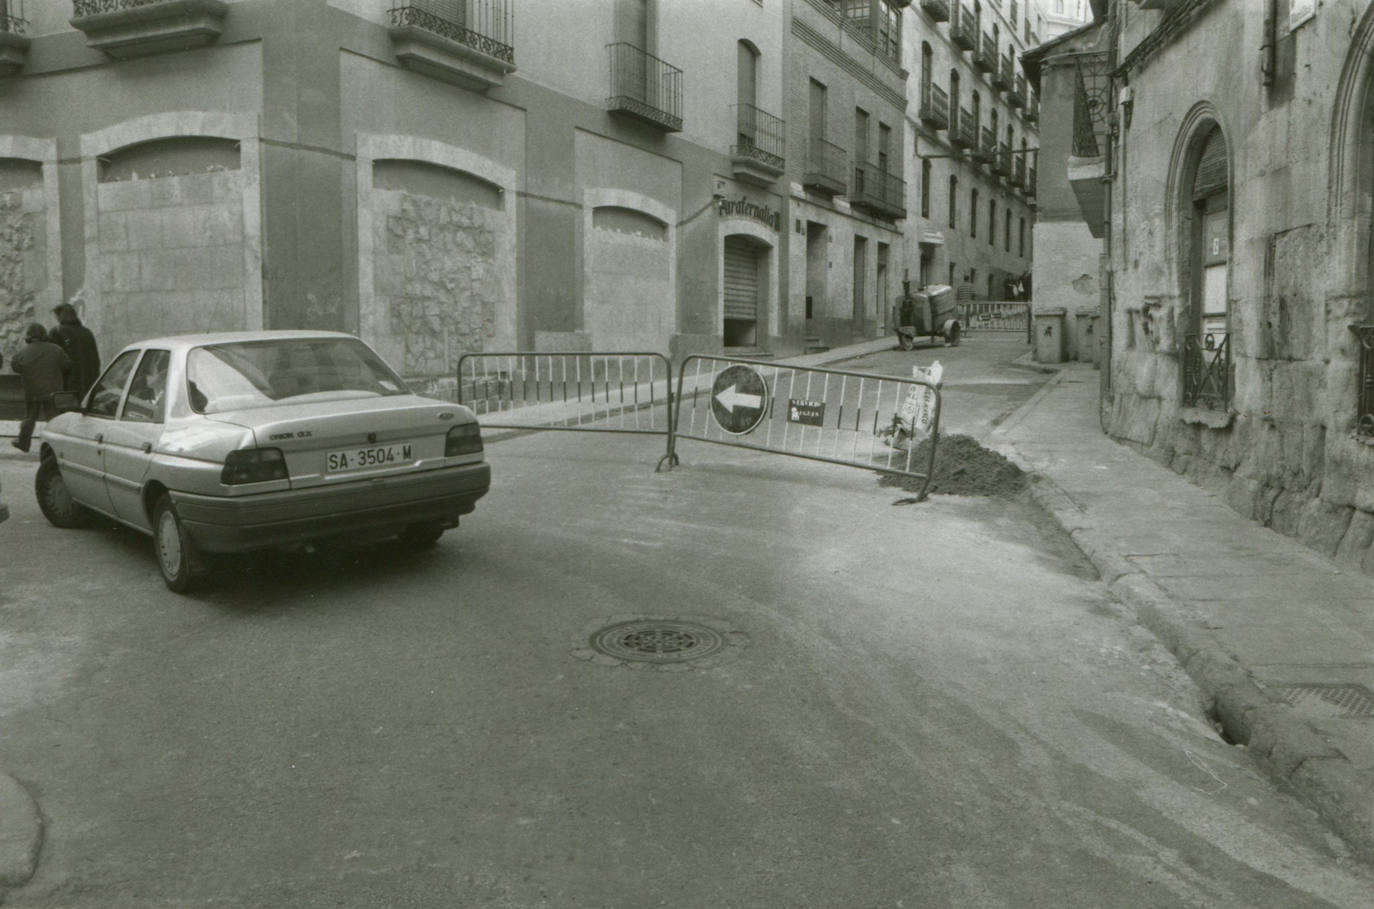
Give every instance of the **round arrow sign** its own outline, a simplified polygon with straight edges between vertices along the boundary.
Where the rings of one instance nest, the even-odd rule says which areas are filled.
[[[761,422],[768,405],[768,390],[765,381],[754,369],[744,365],[737,364],[728,367],[716,375],[712,385],[711,408],[714,418],[723,431],[731,434],[742,435],[751,432]]]

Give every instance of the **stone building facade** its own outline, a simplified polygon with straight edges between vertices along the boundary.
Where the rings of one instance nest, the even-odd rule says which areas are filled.
[[[1111,151],[1104,241],[1109,260],[1111,340],[1103,423],[1112,436],[1134,444],[1226,499],[1237,511],[1374,574],[1374,314],[1371,310],[1371,213],[1374,203],[1374,7],[1363,0],[1272,4],[1266,16],[1242,0],[1186,0],[1141,4],[1117,0],[1101,16],[1112,54]]]

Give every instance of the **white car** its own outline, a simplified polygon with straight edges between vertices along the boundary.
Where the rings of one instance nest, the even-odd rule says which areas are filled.
[[[152,536],[160,570],[169,589],[183,593],[208,571],[214,554],[286,547],[328,538],[359,540],[392,535],[417,546],[431,545],[487,492],[491,481],[477,420],[467,407],[415,395],[375,351],[350,334],[316,331],[263,331],[163,337],[124,347],[80,402],[75,395],[55,396],[62,413],[48,422],[41,437],[36,493],[42,513],[57,527],[72,527],[93,511]]]

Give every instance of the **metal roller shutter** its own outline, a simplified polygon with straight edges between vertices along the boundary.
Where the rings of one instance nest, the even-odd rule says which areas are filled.
[[[724,319],[755,321],[757,315],[758,277],[758,254],[755,247],[746,240],[730,237],[724,241]]]

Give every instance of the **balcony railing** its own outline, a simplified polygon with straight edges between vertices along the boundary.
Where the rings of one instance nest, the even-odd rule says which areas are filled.
[[[995,166],[996,172],[1002,176],[1010,177],[1012,173],[1012,151],[1011,146],[1007,143],[1001,143],[999,146]]]
[[[950,16],[950,5],[948,0],[921,0],[920,5],[921,9],[935,22],[944,22],[949,20]]]
[[[995,73],[998,66],[998,60],[996,48],[993,38],[990,34],[984,33],[973,61],[976,69],[985,73]]]
[[[949,105],[947,93],[937,85],[927,83],[922,90],[919,117],[923,123],[935,129],[947,129],[949,125]]]
[[[218,40],[229,5],[223,0],[73,0],[73,16],[69,23],[85,35],[87,46],[101,51],[113,58],[123,59],[203,46]]]
[[[682,92],[682,71],[633,45],[624,42],[608,45],[611,93],[607,101],[608,110],[627,114],[671,132],[681,131],[683,124],[681,116]]]
[[[23,0],[10,0],[6,2],[0,1],[0,33],[15,35],[24,35],[27,29],[28,22],[24,17]]]
[[[1231,367],[1228,334],[1222,333],[1219,338],[1214,334],[1186,334],[1183,339],[1183,406],[1225,411],[1229,409],[1231,397]]]
[[[1356,431],[1359,436],[1367,438],[1374,438],[1374,325],[1367,324],[1350,326],[1360,340],[1359,389]]]
[[[848,155],[844,149],[822,138],[812,137],[809,144],[806,166],[803,176],[803,185],[807,188],[830,195],[843,194],[847,188]]]
[[[1035,166],[1028,166],[1025,187],[1026,196],[1035,197],[1037,193],[1037,170]]]
[[[952,124],[949,136],[950,143],[957,147],[969,150],[977,150],[977,126],[969,109],[961,108],[956,124]]]
[[[405,3],[390,9],[390,33],[397,58],[405,67],[481,92],[502,84],[504,76],[515,69],[511,0],[463,0],[445,7],[447,13],[440,15],[421,3]]]
[[[751,104],[739,104],[734,106],[737,129],[737,141],[730,149],[736,178],[760,184],[770,183],[783,173],[785,166],[784,146],[785,134],[783,120]]]
[[[1013,65],[1011,53],[1001,55],[999,68],[993,72],[991,79],[993,86],[1000,90],[1008,90],[1012,87]]]
[[[950,29],[951,39],[956,46],[966,51],[974,51],[978,46],[978,35],[973,14],[969,9],[955,2],[952,6],[952,17]]]
[[[30,40],[25,34],[28,24],[24,16],[22,0],[11,0],[7,3],[0,0],[0,78],[20,71],[26,63]]]
[[[429,31],[499,60],[514,65],[513,32],[513,17],[508,0],[468,0],[456,10],[455,18],[443,17],[414,4],[404,4],[390,10],[392,26],[410,25]]]
[[[1019,187],[1025,185],[1027,166],[1024,156],[1018,156],[1013,163],[1012,178],[1012,184]]]
[[[1020,108],[1024,107],[1026,99],[1026,79],[1024,75],[1017,74],[1008,90],[1008,101],[1012,107]]]
[[[990,127],[982,127],[981,132],[981,143],[979,149],[980,153],[985,157],[985,162],[990,170],[993,169],[997,148],[996,132]]]
[[[905,216],[905,184],[901,178],[873,164],[855,166],[853,174],[853,184],[849,193],[852,206],[881,218],[896,220]]]

